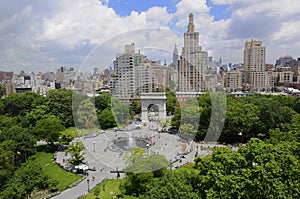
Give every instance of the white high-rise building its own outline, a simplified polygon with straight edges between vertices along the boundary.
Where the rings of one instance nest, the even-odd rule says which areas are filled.
[[[123,53],[119,53],[116,55],[115,66],[115,81],[113,85],[112,92],[113,95],[120,98],[130,98],[136,96],[136,92],[138,92],[140,84],[136,82],[141,78],[138,77],[136,68],[140,66],[140,65],[148,62],[148,61],[147,57],[139,52],[135,52],[135,47],[134,43],[131,44],[125,45],[125,49]]]
[[[262,41],[257,41],[252,39],[251,41],[246,41],[245,45],[244,54],[244,65],[245,79],[245,83],[249,84],[253,89],[258,90],[269,88],[273,85],[271,83],[270,85],[269,77],[269,73],[265,70],[266,56],[266,47],[262,45]]]
[[[190,12],[189,17],[188,31],[184,33],[184,46],[182,49],[182,54],[180,57],[178,69],[178,92],[200,92],[205,90],[205,78],[207,63],[207,52],[203,51],[201,46],[199,46],[199,33],[194,31],[194,21],[193,14]]]
[[[112,93],[117,98],[126,100],[134,98],[139,97],[141,93],[148,93],[156,91],[158,89],[167,87],[169,82],[168,71],[166,66],[159,65],[155,62],[150,60],[144,55],[137,51],[136,53],[134,44],[125,45],[125,52],[117,54],[115,62],[115,72],[114,79],[110,82]]]

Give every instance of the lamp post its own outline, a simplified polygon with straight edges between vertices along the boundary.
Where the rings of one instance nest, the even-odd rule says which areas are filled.
[[[93,141],[93,152],[95,152],[95,141]]]
[[[240,136],[241,136],[241,143],[243,143],[243,133],[241,131],[237,134]]]
[[[120,176],[119,171],[118,172],[118,167],[116,167],[117,175],[117,180]]]
[[[199,152],[199,146],[198,145],[196,146],[197,150],[195,156],[196,158],[198,156]]]
[[[89,181],[89,179],[87,179],[87,184],[88,192],[90,192]]]

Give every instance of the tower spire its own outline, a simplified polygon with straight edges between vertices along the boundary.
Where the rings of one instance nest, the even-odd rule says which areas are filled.
[[[190,12],[189,17],[188,32],[194,32],[194,18],[192,12],[191,14]]]
[[[191,12],[189,15],[189,24],[193,24],[193,14]]]

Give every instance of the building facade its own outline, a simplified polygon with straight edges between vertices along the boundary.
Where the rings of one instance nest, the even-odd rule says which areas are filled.
[[[194,20],[192,12],[189,16],[188,30],[184,34],[184,45],[182,49],[182,54],[181,54],[178,66],[178,92],[200,92],[205,90],[205,73],[207,65],[207,56],[208,58],[207,52],[203,51],[201,46],[199,46],[199,33],[194,31]]]
[[[242,89],[242,84],[243,74],[241,70],[231,70],[229,71],[224,73],[223,76],[223,86],[226,90],[228,92],[232,92],[241,91]]]
[[[262,41],[252,40],[250,41],[246,41],[245,45],[244,54],[244,63],[245,79],[246,83],[255,88],[260,89],[266,85],[267,81],[266,77],[267,78],[265,73],[262,73],[265,71],[266,57],[266,47],[262,45]]]

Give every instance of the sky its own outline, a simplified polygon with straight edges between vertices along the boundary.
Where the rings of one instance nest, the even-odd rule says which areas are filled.
[[[56,71],[60,66],[71,67],[80,70],[88,70],[95,67],[106,68],[111,65],[117,53],[123,52],[125,44],[135,43],[135,48],[153,60],[157,60],[171,62],[173,49],[176,42],[180,55],[183,42],[183,34],[187,29],[189,12],[194,14],[195,31],[199,32],[201,48],[216,60],[221,57],[224,64],[243,62],[243,49],[246,41],[252,39],[261,40],[267,49],[267,63],[273,64],[281,56],[290,55],[295,58],[300,57],[300,14],[299,10],[300,2],[293,0],[188,0],[61,0],[57,1],[49,0],[2,0],[0,11],[0,70],[18,72],[22,70],[26,72],[37,72]]]

